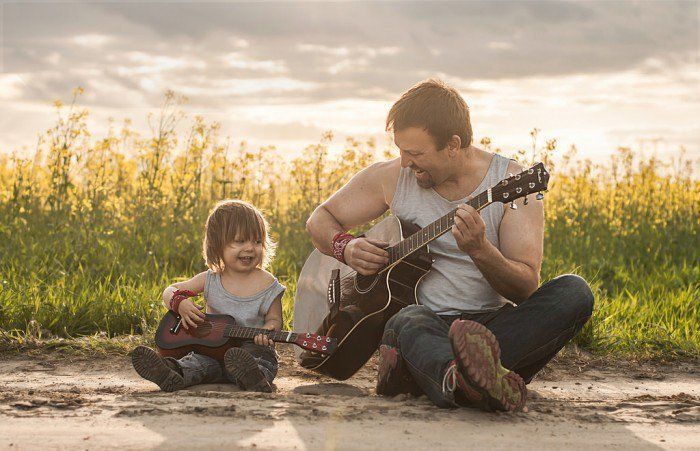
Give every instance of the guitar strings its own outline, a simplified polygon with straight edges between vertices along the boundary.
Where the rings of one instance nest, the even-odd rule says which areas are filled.
[[[245,326],[239,326],[235,325],[231,327],[231,332],[239,331],[246,332],[254,330],[253,335],[254,336],[261,334],[269,336],[272,333],[276,334],[280,334],[282,339],[287,340],[284,336],[290,333],[297,336],[297,339],[300,335],[304,335],[306,333],[302,333],[290,331],[277,331],[255,328],[249,328]],[[230,326],[229,324],[214,322],[209,321],[198,325],[198,328],[206,324],[211,324],[209,331],[219,331],[224,330]],[[325,336],[314,334],[316,336],[320,336],[325,337]],[[262,332],[255,333],[260,330]]]
[[[271,333],[282,334],[286,334],[290,331],[278,331],[256,328],[251,328],[244,326],[232,326],[228,324],[216,322],[206,321],[204,322],[206,323],[198,324],[198,328],[204,325],[210,325],[210,330],[215,331],[219,331],[226,328],[231,327],[231,331],[249,332],[259,332],[257,334],[263,334],[268,335]],[[295,331],[290,333],[298,335]]]

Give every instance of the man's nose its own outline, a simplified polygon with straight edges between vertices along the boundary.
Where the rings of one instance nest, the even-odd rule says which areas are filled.
[[[406,155],[401,154],[400,157],[400,159],[401,167],[404,168],[411,166],[412,162],[410,159],[405,156]]]

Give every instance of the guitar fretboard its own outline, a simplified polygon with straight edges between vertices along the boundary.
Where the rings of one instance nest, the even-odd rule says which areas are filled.
[[[454,223],[456,208],[442,217],[410,236],[393,246],[387,248],[390,260],[387,266],[387,268],[433,240],[450,230]],[[487,206],[491,203],[488,198],[488,190],[479,194],[468,201],[466,203],[476,209],[477,211]]]
[[[260,334],[266,335],[269,338],[277,342],[287,342],[292,343],[296,341],[298,337],[297,333],[285,331],[275,331],[258,328],[253,328],[234,325],[226,327],[226,336],[233,338],[251,339]]]

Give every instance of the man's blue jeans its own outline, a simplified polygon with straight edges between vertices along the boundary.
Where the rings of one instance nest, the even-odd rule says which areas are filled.
[[[501,351],[501,362],[504,367],[518,373],[527,384],[586,323],[592,314],[594,296],[586,281],[578,276],[569,274],[560,276],[544,284],[529,298],[516,306],[507,305],[495,311],[457,316],[439,316],[425,306],[413,305],[402,309],[387,322],[381,344],[396,348],[411,376],[420,388],[438,407],[455,407],[454,393],[443,391],[443,376],[454,357],[448,335],[450,325],[456,319],[469,319],[480,323],[487,327],[497,338]]]

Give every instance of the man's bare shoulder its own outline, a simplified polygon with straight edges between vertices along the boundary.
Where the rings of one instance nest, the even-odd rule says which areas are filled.
[[[399,157],[391,160],[378,162],[374,163],[367,168],[367,170],[371,171],[373,175],[379,176],[390,177],[397,177],[401,167],[400,161]]]
[[[390,205],[394,195],[401,167],[400,158],[396,158],[396,159],[375,163],[371,166],[373,169],[373,176],[381,183],[383,192],[385,197],[385,201],[387,205]]]

